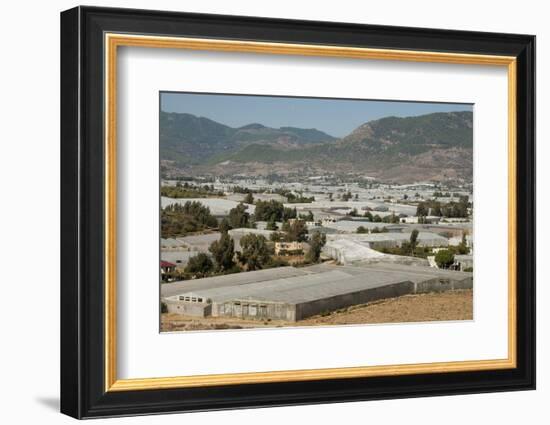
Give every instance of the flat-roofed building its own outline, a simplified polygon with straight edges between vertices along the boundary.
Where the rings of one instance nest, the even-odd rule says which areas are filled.
[[[186,283],[187,281],[161,285],[162,301],[167,305],[168,311],[192,316],[205,317],[211,315],[215,317],[233,317],[246,319],[296,321],[325,312],[386,298],[390,298],[407,294],[468,288],[472,288],[472,274],[468,273],[421,267],[392,264],[379,264],[357,267],[351,266],[319,265],[297,269],[288,267],[241,273],[237,275],[228,275],[196,280]]]
[[[302,243],[295,241],[290,242],[275,242],[275,255],[289,255],[302,254],[304,247]]]
[[[327,242],[339,240],[348,240],[363,244],[367,244],[368,247],[377,249],[398,247],[410,240],[411,232],[386,232],[384,233],[374,233],[362,234],[352,233],[327,235]],[[448,247],[448,239],[435,233],[419,231],[417,238],[417,245],[421,247]]]

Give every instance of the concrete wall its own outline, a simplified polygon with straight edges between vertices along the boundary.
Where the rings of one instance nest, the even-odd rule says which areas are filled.
[[[212,304],[200,303],[186,302],[182,301],[168,300],[166,299],[162,301],[167,305],[168,313],[174,313],[188,316],[197,317],[206,317],[211,315],[212,308]]]
[[[360,291],[317,300],[299,304],[296,307],[296,320],[300,320],[326,312],[331,312],[343,308],[366,303],[387,298],[392,298],[412,293],[414,292],[414,284],[409,281],[405,281],[380,287],[367,289]]]
[[[375,249],[390,248],[400,247],[407,240],[398,240],[386,239],[388,240],[373,241],[369,241],[370,246]],[[417,246],[422,247],[444,247],[448,246],[448,241],[445,239],[435,238],[433,239],[419,239],[417,242]]]
[[[465,289],[471,289],[473,286],[473,278],[471,277],[458,281],[458,280],[443,278],[436,278],[416,284],[410,281],[406,281],[375,288],[366,289],[361,291],[313,301],[296,305],[296,320],[300,320],[326,312],[331,312],[343,308],[367,303],[378,300],[398,297],[403,295],[433,292],[442,292],[450,290]]]
[[[233,300],[220,303],[213,303],[212,316],[234,317],[248,319],[264,320],[271,319],[275,320],[296,321],[296,310],[295,305],[291,304],[270,302],[254,300]]]
[[[445,278],[436,278],[415,284],[414,293],[442,292],[449,290],[466,289],[473,289],[473,277],[472,277],[461,280],[457,280]]]

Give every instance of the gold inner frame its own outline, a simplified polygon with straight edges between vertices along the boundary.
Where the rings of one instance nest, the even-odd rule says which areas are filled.
[[[105,391],[123,391],[245,384],[364,377],[491,370],[515,368],[517,363],[516,352],[516,255],[517,251],[516,206],[516,58],[512,56],[503,56],[366,48],[208,39],[149,36],[106,33],[105,41],[105,206]],[[237,52],[269,54],[313,56],[400,61],[502,66],[507,68],[508,76],[508,357],[504,359],[354,367],[261,372],[128,379],[118,379],[116,371],[117,354],[116,295],[116,233],[116,192],[117,182],[116,178],[117,68],[117,49],[121,46]]]

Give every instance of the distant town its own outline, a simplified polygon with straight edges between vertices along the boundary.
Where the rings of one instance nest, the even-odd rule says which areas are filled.
[[[441,183],[387,184],[365,175],[313,175],[289,181],[286,177],[252,179],[246,176],[217,177],[205,176],[161,180],[161,285],[163,311],[190,317],[190,330],[250,327],[271,324],[289,324],[381,298],[454,289],[467,289],[472,287],[474,241],[472,224],[473,204],[471,183]],[[164,330],[171,330],[167,322]]]

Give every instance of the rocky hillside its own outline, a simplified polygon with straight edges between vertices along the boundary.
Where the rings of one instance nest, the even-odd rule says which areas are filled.
[[[301,167],[309,172],[323,172],[330,163],[330,171],[361,171],[383,179],[398,181],[439,180],[461,178],[470,182],[472,174],[473,133],[471,112],[448,112],[402,118],[388,117],[364,123],[342,139],[336,139],[316,129],[303,129],[291,127],[271,128],[257,123],[238,128],[232,128],[208,119],[187,114],[161,113],[161,159],[173,161],[174,165],[183,169],[191,165],[199,166],[200,171],[221,174],[242,173],[261,174],[267,169],[280,173]]]
[[[181,165],[201,163],[214,157],[228,153],[236,153],[252,144],[276,146],[288,149],[319,143],[334,142],[335,138],[319,130],[290,127],[272,128],[256,123],[237,128],[227,126],[206,118],[184,113],[171,113],[161,112],[160,119],[160,137],[161,159],[174,160],[183,163]]]

